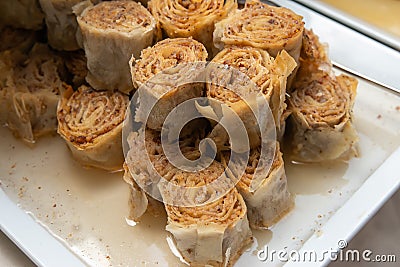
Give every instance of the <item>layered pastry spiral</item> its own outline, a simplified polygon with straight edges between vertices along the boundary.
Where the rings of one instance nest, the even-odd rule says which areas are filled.
[[[7,125],[13,133],[29,143],[33,143],[38,137],[48,133],[55,132],[57,128],[56,109],[60,94],[69,86],[62,81],[62,77],[65,72],[62,59],[51,51],[46,44],[35,44],[28,56],[24,56],[18,51],[5,51],[0,64],[2,71],[0,75],[1,81],[1,90],[3,105],[2,116],[1,121],[5,121]],[[11,57],[6,61],[7,55]]]
[[[122,125],[129,100],[127,96],[119,92],[103,91],[96,91],[84,85],[74,92],[71,90],[66,91],[60,101],[57,112],[58,126],[58,132],[66,141],[75,159],[86,166],[101,168],[110,171],[122,169],[122,165],[124,160],[122,149]]]
[[[290,93],[289,104],[291,130],[290,135],[290,142],[292,149],[294,160],[305,162],[316,162],[334,160],[338,159],[345,160],[352,156],[357,155],[356,145],[358,140],[357,134],[352,122],[352,110],[355,100],[357,85],[358,83],[356,79],[343,74],[338,76],[333,73],[332,65],[327,55],[325,48],[319,41],[318,37],[311,31],[306,31],[300,60],[301,64],[296,81],[293,86],[293,92]]]
[[[296,67],[296,63],[292,57],[284,50],[279,53],[274,60],[266,51],[258,48],[231,46],[222,50],[213,58],[212,63],[219,64],[212,68],[207,77],[206,92],[207,96],[220,102],[226,104],[236,112],[244,123],[250,139],[251,147],[255,147],[259,145],[260,134],[259,129],[253,125],[257,125],[253,112],[248,105],[251,101],[248,97],[253,94],[263,97],[269,106],[278,131],[280,131],[283,123],[282,114],[286,107],[285,100],[287,78]],[[246,75],[246,80],[240,75]],[[220,134],[214,133],[214,135],[222,136]],[[227,71],[227,67],[233,68]],[[257,107],[253,107],[256,112]]]
[[[356,93],[357,81],[353,78],[345,75],[333,76],[325,72],[319,71],[304,79],[296,81],[294,85],[294,89],[289,99],[289,108],[292,113],[290,117],[292,136],[291,144],[294,159],[298,161],[309,162],[317,162],[329,160],[341,159],[345,160],[352,156],[356,155],[357,134],[352,123],[352,109]]]
[[[219,0],[201,1],[191,0],[187,1],[183,0],[151,0],[148,4],[150,11],[160,24],[165,34],[170,38],[185,37],[192,37],[204,44],[210,54],[213,52],[213,38],[214,24],[227,16],[231,11],[236,10],[237,4],[235,0],[226,0],[228,1]]]
[[[298,63],[302,42],[302,37],[304,29],[304,23],[301,16],[286,8],[270,6],[257,0],[246,1],[244,9],[238,10],[228,17],[215,25],[215,28],[213,41],[215,46],[220,50],[229,45],[250,46],[266,50],[271,56],[276,57],[279,52],[283,49],[287,51],[295,60]],[[296,69],[288,79],[288,88],[290,88],[295,77]]]
[[[165,229],[173,235],[178,249],[181,253],[184,259],[191,264],[219,266],[230,266],[240,255],[245,246],[251,241],[251,234],[246,213],[246,205],[242,197],[235,188],[227,192],[220,198],[210,203],[198,206],[188,207],[165,205],[168,217],[168,223]],[[214,169],[210,171],[205,170],[197,173],[188,173],[178,172],[169,182],[175,184],[182,186],[194,187],[206,184],[211,182],[219,176],[224,170],[223,166],[219,163],[214,162],[209,168]],[[195,198],[201,198],[198,194]]]
[[[133,57],[130,62],[133,83],[139,90],[139,108],[136,116],[138,120],[142,122],[146,121],[148,127],[152,129],[160,130],[167,116],[175,106],[189,99],[202,96],[205,86],[201,83],[191,83],[200,74],[198,70],[203,68],[208,55],[204,46],[199,42],[191,38],[177,38],[175,39],[166,39],[157,43],[153,46],[142,51],[140,59],[135,61]],[[154,101],[158,101],[151,111],[147,121],[144,112]],[[203,61],[203,65],[188,67],[191,63],[195,64]],[[145,82],[147,86],[142,86]]]
[[[147,128],[147,129],[142,128],[135,132],[131,132],[128,137],[127,140],[129,147],[126,157],[126,163],[130,171],[137,183],[144,191],[158,199],[161,199],[158,187],[160,177],[168,178],[175,173],[176,169],[170,164],[164,153],[161,143],[161,137],[159,132]]]
[[[125,158],[126,164],[138,185],[147,193],[157,199],[162,200],[158,185],[162,176],[168,182],[179,169],[170,163],[164,151],[161,141],[161,133],[149,128],[141,128],[137,131],[132,131],[127,138],[129,149]],[[200,128],[184,127],[178,140],[177,141],[181,152],[188,160],[197,160],[200,156],[199,147],[199,141],[205,137],[206,133],[205,131],[206,127],[204,121],[194,121],[191,126],[195,125]]]
[[[127,93],[133,90],[128,62],[131,56],[138,58],[142,49],[152,45],[159,38],[159,31],[155,20],[147,9],[140,4],[133,1],[109,1],[85,8],[77,18],[82,36],[83,45],[87,59],[87,66],[89,71],[86,79],[93,88],[100,90],[106,89],[111,90],[117,89],[125,93]]]
[[[271,156],[272,164],[263,164],[260,162],[261,150],[260,146],[251,150],[245,172],[236,185],[236,187],[245,200],[248,210],[247,214],[250,224],[253,228],[267,228],[274,224],[278,221],[294,207],[294,201],[293,197],[288,190],[287,180],[284,168],[284,163],[280,149],[279,142],[275,142],[276,146],[271,146],[268,152],[275,153],[267,156]],[[226,152],[222,154],[222,161],[226,167],[230,154]],[[237,175],[235,165],[232,165],[231,172],[233,175]],[[257,169],[260,168],[269,168],[270,169]],[[266,176],[258,177],[261,175],[265,175],[266,172]],[[259,184],[252,185],[254,182]]]
[[[283,49],[287,51],[296,61],[299,57],[302,41],[302,36],[304,27],[304,23],[301,16],[286,8],[270,6],[259,1],[247,1],[245,7],[235,12],[227,18],[216,24],[214,35],[214,44],[219,50],[228,45],[237,45],[250,46],[267,50],[270,55],[274,57]]]
[[[205,61],[207,58],[207,52],[201,43],[191,38],[177,38],[173,39],[165,39],[155,44],[153,47],[144,49],[141,53],[140,59],[136,60],[132,59],[130,64],[132,67],[131,71],[133,83],[137,89],[138,88],[155,75],[171,67],[173,67],[179,64],[183,64],[192,62]]]

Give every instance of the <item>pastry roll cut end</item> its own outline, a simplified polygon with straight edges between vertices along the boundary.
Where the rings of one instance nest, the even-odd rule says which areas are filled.
[[[356,93],[357,83],[356,79],[342,74],[336,77],[324,72],[320,71],[314,73],[308,78],[296,82],[289,101],[292,114],[290,118],[291,127],[291,134],[292,156],[294,160],[304,162],[317,162],[335,160],[347,160],[354,156],[358,156],[357,147],[358,137],[352,122],[352,110]]]
[[[159,29],[157,23],[148,10],[140,4],[133,1],[107,1],[86,8],[78,15],[77,19],[82,36],[83,46],[87,59],[88,74],[86,78],[87,82],[94,88],[98,90],[120,90],[121,92],[128,93],[133,90],[129,66],[129,61],[132,56],[138,58],[142,50],[147,47],[152,45],[159,37]]]
[[[163,197],[175,197],[186,205],[185,200],[196,205],[189,206],[177,205],[165,203],[165,207],[168,215],[168,223],[166,228],[173,236],[177,247],[184,259],[192,265],[231,266],[240,255],[243,250],[252,240],[251,238],[252,234],[249,227],[246,205],[242,197],[234,186],[227,181],[228,177],[222,178],[225,172],[224,165],[214,160],[209,166],[197,172],[191,172],[180,170],[169,178],[169,183],[189,190],[195,189],[188,194],[180,194],[181,191],[162,193]],[[203,190],[204,184],[208,186],[206,190]],[[229,189],[226,185],[232,186]]]
[[[150,15],[146,9],[139,4],[133,1],[112,1],[110,2],[103,2],[91,7],[85,9],[79,18],[80,21],[91,27],[100,31],[106,31],[115,32],[119,34],[128,34],[136,30],[145,28],[150,30],[155,19]]]
[[[268,5],[259,1],[247,1],[244,8],[236,11],[230,16],[216,24],[214,34],[214,44],[217,48],[222,49],[226,46],[231,45],[235,45],[250,46],[265,49],[274,57],[283,49],[285,50],[297,61],[299,57],[301,46],[304,27],[304,23],[301,16],[286,8],[282,7],[276,7]]]
[[[127,96],[119,92],[101,91],[96,91],[89,87],[83,85],[74,93],[72,89],[65,92],[59,103],[57,114],[58,124],[58,133],[66,140],[67,144],[71,151],[74,158],[86,166],[99,168],[112,171],[121,170],[124,159],[122,149],[122,126],[126,110],[129,100]]]
[[[166,206],[168,218],[168,224],[165,229],[173,235],[177,247],[184,259],[192,265],[203,265],[207,264],[213,266],[232,266],[248,244],[252,242],[252,236],[246,214],[246,206],[242,197],[235,188],[221,198],[213,202],[203,206],[193,207],[186,207]]]
[[[203,95],[204,87],[203,83],[199,82],[195,82],[204,70],[207,56],[207,52],[204,46],[199,42],[191,38],[178,38],[174,39],[166,39],[142,51],[141,58],[134,63],[134,58],[130,60],[133,84],[138,87],[139,103],[139,107],[136,116],[137,121],[146,122],[149,128],[157,130],[161,130],[163,124],[168,115],[176,106],[185,101]],[[149,107],[152,107],[150,114],[147,114]]]
[[[160,24],[165,34],[170,38],[187,37],[192,37],[202,43],[210,54],[211,55],[215,52],[215,48],[213,44],[213,38],[214,24],[229,15],[229,13],[237,9],[237,2],[234,0],[217,0],[203,1],[191,0],[187,1],[175,0],[168,1],[160,0],[151,0],[148,5],[150,11]]]

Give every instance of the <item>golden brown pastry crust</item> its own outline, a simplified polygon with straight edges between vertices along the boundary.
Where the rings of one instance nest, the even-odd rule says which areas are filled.
[[[304,23],[301,16],[286,8],[282,7],[277,7],[268,5],[257,0],[246,1],[244,9],[238,10],[228,17],[215,25],[214,38],[214,45],[220,50],[227,46],[233,45],[246,46],[250,46],[266,50],[271,56],[276,57],[279,52],[284,49],[299,63],[299,59],[302,43],[302,39],[304,28]],[[290,88],[295,77],[296,68],[288,79],[287,86]]]
[[[294,160],[305,162],[317,162],[333,160],[347,160],[351,157],[357,155],[356,145],[358,140],[357,134],[352,123],[352,109],[356,94],[357,80],[346,75],[334,76],[323,71],[318,71],[297,81],[294,85],[294,89],[289,99],[289,108],[292,113],[290,117],[291,129],[291,136],[292,156]]]

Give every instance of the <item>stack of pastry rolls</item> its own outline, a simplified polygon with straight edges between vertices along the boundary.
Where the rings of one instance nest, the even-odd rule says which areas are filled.
[[[294,196],[289,192],[282,151],[284,144],[292,157],[284,157],[303,162],[316,162],[347,159],[356,154],[357,135],[352,122],[352,112],[357,86],[356,80],[344,75],[335,76],[325,47],[313,32],[304,28],[302,17],[288,9],[250,0],[241,9],[235,0],[218,0],[202,1],[192,0],[142,1],[24,0],[22,5],[9,0],[1,2],[1,22],[8,24],[18,11],[22,18],[11,25],[31,29],[46,28],[47,44],[37,44],[36,34],[21,32],[22,39],[12,37],[20,45],[0,44],[0,53],[0,103],[13,111],[0,114],[0,122],[5,123],[16,133],[28,141],[57,128],[74,156],[82,165],[111,171],[124,170],[124,180],[129,186],[130,219],[138,221],[155,202],[167,211],[167,227],[184,259],[192,265],[231,266],[251,241],[251,228],[270,228],[294,207]],[[171,129],[166,120],[180,104],[198,97],[208,98],[196,101],[195,111],[206,118],[196,119],[185,126],[176,140],[170,140]],[[222,122],[233,121],[237,116],[244,127],[249,146],[242,153],[248,153],[246,160],[234,158],[239,154]],[[166,135],[183,157],[197,167],[195,171],[182,168],[172,160],[162,141]],[[127,134],[128,150],[124,158],[122,148],[122,130],[127,112],[132,112],[137,127]],[[206,164],[200,161],[210,146],[217,154]],[[131,97],[135,103],[134,109],[129,102]],[[206,142],[213,139],[215,147]],[[263,112],[267,105],[271,112]],[[244,164],[244,173],[238,166]],[[228,114],[227,108],[237,115]]]
[[[303,40],[302,52],[300,57],[301,65],[289,98],[290,127],[290,131],[287,139],[292,151],[292,158],[297,161],[304,162],[317,162],[337,160],[347,160],[357,155],[357,147],[358,137],[352,121],[352,110],[356,95],[357,83],[356,79],[343,74],[336,76],[332,69],[332,65],[327,55],[326,47],[319,42],[319,38],[311,30],[307,30],[304,35]]]
[[[237,2],[233,0],[188,1],[176,0],[151,0],[148,4],[149,9],[153,15],[160,24],[164,34],[170,38],[187,37],[191,37],[205,45],[210,56],[216,51],[213,43],[213,35],[215,23],[225,18],[233,11],[237,10]]]
[[[111,1],[109,2],[102,2],[96,5],[85,8],[77,17],[78,23],[82,37],[82,43],[87,59],[88,74],[86,78],[87,82],[94,88],[100,90],[104,89],[111,90],[118,90],[125,93],[129,93],[133,89],[131,81],[130,71],[128,67],[128,63],[132,55],[136,58],[139,57],[141,50],[153,44],[159,38],[159,30],[155,20],[148,10],[140,4],[133,1]]]
[[[81,69],[79,55],[67,61],[67,65],[73,73],[74,83],[81,83],[82,75],[86,75],[85,79],[88,84],[83,84],[76,92],[68,91],[63,95],[58,107],[58,132],[66,141],[74,157],[85,166],[100,168],[111,171],[123,169],[122,132],[122,125],[129,102],[129,93],[134,89],[130,73],[129,62],[132,56],[139,57],[141,50],[152,45],[159,37],[159,30],[156,22],[148,10],[139,3],[132,1],[112,1],[93,4],[88,1],[75,1],[77,5],[65,7],[63,15],[68,20],[70,14],[76,14],[77,26],[71,21],[70,33],[76,44],[80,44],[84,51],[87,69]],[[68,42],[69,46],[62,42],[58,42],[57,36],[53,34],[49,39],[54,47],[66,50],[75,48],[72,41]],[[41,4],[45,7],[47,24],[53,25],[49,13],[56,8],[55,3],[42,0]],[[55,23],[54,27],[67,27]],[[50,30],[49,35],[55,32]]]

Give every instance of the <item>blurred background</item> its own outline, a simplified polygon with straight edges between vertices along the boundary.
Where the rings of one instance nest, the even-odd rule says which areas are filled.
[[[400,0],[350,0],[352,1],[344,0],[322,0],[322,1],[351,15],[363,20],[396,36],[400,37]]]

